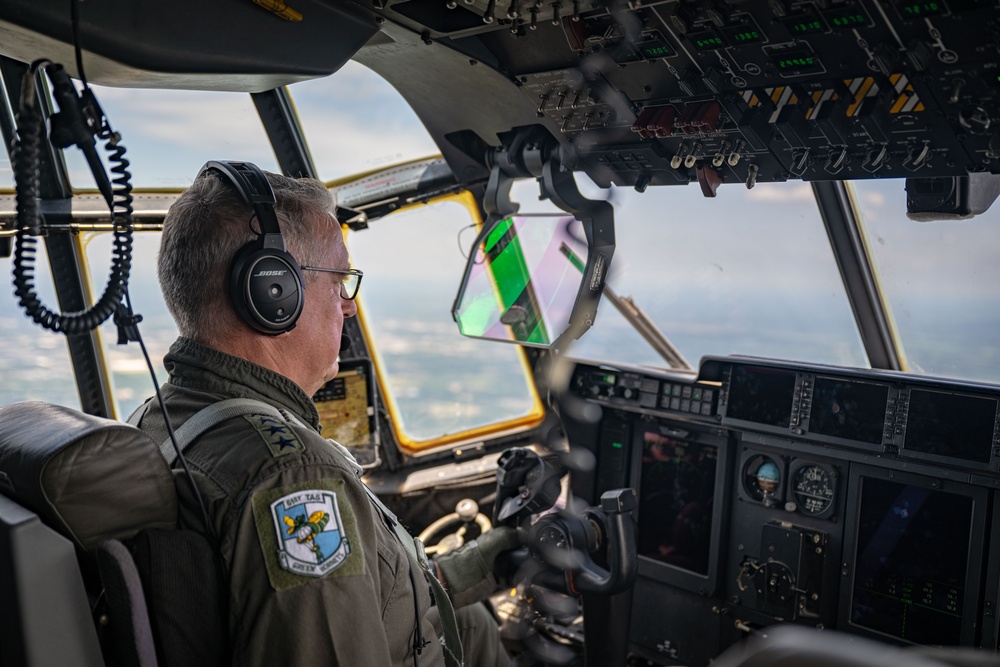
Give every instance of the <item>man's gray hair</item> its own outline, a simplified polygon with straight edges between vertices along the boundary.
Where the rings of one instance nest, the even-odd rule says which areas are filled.
[[[217,174],[207,172],[199,177],[171,206],[165,218],[158,260],[158,277],[165,301],[182,335],[204,342],[226,333],[239,320],[229,298],[229,276],[233,261],[240,248],[257,238],[260,224],[253,216],[253,209],[244,203],[232,185]],[[276,198],[275,210],[287,249],[300,265],[318,264],[321,244],[316,242],[320,224],[333,220],[327,215],[333,211],[332,197],[323,184],[313,179],[294,179],[266,172]],[[329,238],[326,234],[318,234],[319,240]]]

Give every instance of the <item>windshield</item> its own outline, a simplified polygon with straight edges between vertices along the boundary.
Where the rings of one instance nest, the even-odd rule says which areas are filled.
[[[984,214],[965,220],[912,221],[906,218],[904,180],[855,182],[854,187],[867,230],[868,243],[879,270],[882,286],[892,313],[909,370],[918,373],[997,382],[1000,378],[1000,346],[995,335],[1000,326],[1000,268],[995,260],[996,247],[1000,247],[1000,207],[996,204]]]
[[[807,183],[759,184],[751,190],[734,186],[719,189],[718,198],[706,199],[697,187],[658,187],[642,193],[617,188],[611,195],[615,211],[616,248],[608,283],[620,297],[630,297],[693,365],[704,355],[744,354],[861,367],[869,366],[811,189]],[[594,327],[567,351],[572,356],[585,359],[665,367],[666,362],[606,299],[602,300]],[[524,212],[538,210],[536,185],[519,183],[514,192]],[[608,196],[591,187],[590,196]]]
[[[610,195],[616,211],[616,249],[608,284],[620,296],[629,297],[693,365],[704,355],[740,354],[858,367],[869,366],[810,186],[802,182],[721,188],[716,199],[704,198],[696,187],[660,187],[642,193],[616,188]],[[993,382],[1000,380],[1000,348],[994,333],[1000,324],[1000,267],[992,259],[993,249],[1000,244],[1000,212],[995,208],[971,219],[918,222],[907,218],[904,179],[857,181],[849,185],[892,328],[902,352],[905,370],[915,373]],[[570,348],[569,355],[582,359],[666,367],[666,363],[613,306],[606,294],[593,329]],[[534,200],[534,183],[520,183],[515,191],[520,202]],[[609,197],[591,185],[590,197]]]

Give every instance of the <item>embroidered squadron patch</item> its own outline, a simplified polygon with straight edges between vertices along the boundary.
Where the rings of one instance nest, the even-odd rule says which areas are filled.
[[[348,490],[343,479],[319,478],[281,487],[263,489],[252,495],[251,502],[257,535],[269,581],[275,590],[283,590],[304,585],[317,579],[359,575],[365,572],[365,556]]]
[[[270,509],[277,535],[279,551],[278,558],[281,569],[303,576],[318,577],[324,576],[344,563],[350,553],[350,543],[344,531],[339,511],[336,493],[325,490],[308,489],[284,496],[271,504]]]
[[[271,416],[259,414],[243,415],[247,421],[254,426],[264,441],[273,456],[277,457],[306,449],[294,431],[291,426]]]

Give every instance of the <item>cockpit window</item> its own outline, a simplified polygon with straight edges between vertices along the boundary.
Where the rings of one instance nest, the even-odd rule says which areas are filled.
[[[996,333],[1000,326],[1000,266],[995,260],[996,248],[1000,247],[1000,210],[996,204],[985,213],[966,220],[913,221],[906,217],[904,180],[886,181],[855,181],[853,187],[867,230],[868,244],[877,263],[882,285],[891,309],[908,366],[911,372],[995,382],[1000,380],[1000,346]]]
[[[120,89],[91,85],[112,127],[121,134],[134,188],[179,190],[189,185],[204,163],[213,159],[241,159],[251,161],[268,171],[280,171],[251,97],[246,93],[203,91]],[[143,316],[140,331],[146,343],[160,382],[166,379],[161,359],[178,333],[164,305],[155,274],[159,233],[137,232],[134,237],[130,291],[135,312]],[[117,345],[117,329],[110,321],[103,324],[100,331],[119,417],[125,418],[154,391],[144,359],[136,343]],[[112,244],[108,234],[91,234],[84,237],[92,286],[99,292],[106,282]],[[75,190],[95,188],[93,178],[80,150],[64,150],[71,183]],[[103,146],[99,146],[102,157],[107,157]]]
[[[438,154],[440,150],[410,107],[404,103],[399,93],[377,74],[360,64],[349,61],[340,71],[326,78],[309,80],[292,84],[289,88],[319,176],[323,180],[328,181],[414,159]]]
[[[167,376],[161,360],[177,336],[177,328],[164,303],[156,274],[156,254],[159,247],[160,233],[135,233],[133,243],[133,260],[130,273],[129,292],[134,311],[143,317],[138,325],[159,382],[164,382]],[[116,344],[118,333],[113,321],[109,319],[99,328],[119,417],[126,418],[155,391],[148,368],[137,343]],[[88,234],[85,239],[88,262],[95,290],[104,286],[112,247],[111,236],[103,234]]]
[[[249,161],[268,171],[280,171],[250,94],[233,92],[135,89],[113,88],[91,85],[112,128],[121,134],[134,184],[147,188],[175,188],[188,186],[203,164],[212,159],[237,159]],[[75,149],[64,151],[73,189],[94,189],[94,182],[81,151]],[[107,156],[103,146],[98,146],[102,156]]]
[[[12,270],[12,258],[1,258],[0,273],[8,282],[6,289],[0,290],[0,389],[0,405],[27,400],[40,400],[76,408],[81,405],[65,336],[45,330],[30,320],[19,305],[10,285]],[[54,309],[56,301],[44,243],[39,243],[35,266],[35,284],[40,301]]]
[[[365,270],[365,280],[359,298],[359,314],[373,344],[378,368],[399,443],[414,452],[493,431],[538,423],[543,412],[521,347],[461,336],[449,315],[465,263],[459,243],[471,244],[474,237],[469,212],[470,198],[452,198],[426,206],[420,204],[371,223],[370,229],[347,235],[353,263]]]
[[[697,186],[656,187],[643,193],[617,188],[610,195],[615,208],[616,247],[608,283],[619,297],[628,297],[659,328],[693,367],[703,355],[745,354],[860,367],[869,366],[811,189],[806,183],[758,184],[751,191],[739,186],[720,187],[717,198],[705,198]],[[605,294],[593,328],[567,351],[576,358],[666,367],[666,361],[637,333]],[[524,211],[540,209],[534,183],[524,183],[515,191]]]
[[[119,89],[93,85],[94,91],[112,127],[121,134],[135,188],[178,188],[188,186],[202,164],[211,159],[235,157],[254,161],[263,168],[275,171],[279,169],[249,94],[196,91]],[[0,322],[5,353],[0,355],[0,404],[35,398],[75,407],[81,406],[64,335],[47,332],[27,319],[8,289],[0,293]],[[136,310],[145,317],[140,327],[162,381],[166,376],[159,361],[177,332],[167,314],[155,280],[155,256],[159,234],[136,233],[130,288]],[[113,324],[105,322],[101,330],[119,416],[126,416],[154,389],[137,345],[116,346],[117,333]],[[86,245],[92,285],[100,292],[106,283],[111,244],[109,235],[97,235]],[[80,150],[64,150],[71,185],[77,190],[94,189],[94,180]],[[39,244],[37,283],[42,302],[58,310],[43,245]],[[6,151],[0,151],[0,173],[6,183],[14,182]],[[11,259],[0,259],[0,275],[11,276]],[[102,144],[98,147],[103,159],[108,157]]]

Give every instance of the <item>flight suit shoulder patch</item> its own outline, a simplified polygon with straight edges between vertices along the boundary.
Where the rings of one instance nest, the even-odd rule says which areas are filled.
[[[297,452],[304,451],[305,446],[292,427],[283,421],[267,415],[259,414],[248,414],[243,417],[256,429],[274,458]]]
[[[354,510],[346,500],[343,479],[318,479],[280,488],[261,491],[253,495],[251,502],[259,540],[271,585],[276,591],[292,588],[320,578],[362,574],[365,566]]]

